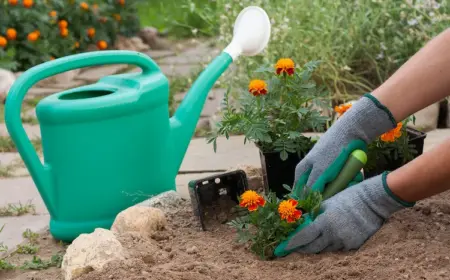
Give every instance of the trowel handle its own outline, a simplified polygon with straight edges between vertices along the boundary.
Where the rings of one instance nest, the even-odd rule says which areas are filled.
[[[144,54],[132,51],[98,51],[96,52],[90,52],[68,56],[49,61],[31,68],[23,73],[15,82],[10,89],[6,99],[5,110],[5,121],[8,131],[32,177],[51,215],[56,218],[57,213],[55,213],[51,173],[50,166],[43,166],[23,127],[21,117],[21,106],[24,98],[29,89],[38,82],[49,77],[74,69],[92,66],[110,64],[129,64],[139,66],[143,71],[143,75],[148,74],[161,71],[158,66],[151,58]]]

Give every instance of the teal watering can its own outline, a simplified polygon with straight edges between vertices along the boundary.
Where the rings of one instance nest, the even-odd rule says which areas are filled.
[[[250,6],[241,12],[235,22],[233,40],[211,63],[200,75],[191,88],[173,117],[169,118],[169,82],[155,62],[145,54],[131,51],[107,51],[91,52],[64,57],[35,66],[22,74],[11,88],[7,97],[5,109],[6,126],[51,216],[50,231],[55,239],[70,242],[81,234],[93,232],[97,228],[110,228],[117,214],[123,210],[150,197],[176,188],[175,180],[208,94],[216,81],[236,58],[241,55],[251,56],[260,53],[268,43],[270,35],[270,21],[264,10],[258,7]],[[36,111],[40,125],[44,159],[42,164],[21,123],[21,105],[28,90],[39,81],[54,75],[73,69],[106,64],[128,64],[140,67],[143,72],[122,74],[103,77],[97,83],[68,90],[46,97],[37,104]]]

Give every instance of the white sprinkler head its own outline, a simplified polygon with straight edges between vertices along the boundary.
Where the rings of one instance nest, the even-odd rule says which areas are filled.
[[[266,12],[262,8],[255,6],[249,6],[242,10],[239,14],[234,24],[233,37],[231,43],[223,51],[227,53],[235,60],[239,55],[249,56],[253,56],[262,52],[269,42],[271,30],[271,25],[270,20]]]

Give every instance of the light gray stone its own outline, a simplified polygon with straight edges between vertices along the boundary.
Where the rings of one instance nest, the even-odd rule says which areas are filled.
[[[125,64],[115,64],[113,65],[108,65],[97,67],[93,67],[89,68],[86,70],[82,71],[80,75],[76,76],[78,80],[84,80],[90,82],[95,82],[99,80],[101,78],[105,76],[113,75],[121,72],[127,69],[129,65]]]
[[[151,49],[156,50],[161,50],[170,49],[171,45],[168,41],[164,39],[159,37],[159,33],[157,29],[153,27],[145,27],[141,29],[141,30],[138,34],[139,36],[145,44],[149,45]]]
[[[55,88],[39,87],[32,87],[27,93],[25,97],[26,100],[34,98],[40,98],[44,97],[57,93],[61,91],[59,88]]]
[[[411,121],[408,125],[408,126],[423,132],[428,132],[436,129],[438,125],[439,111],[440,107],[439,103],[435,103],[425,108],[414,114],[416,120],[414,125]]]
[[[29,138],[32,139],[41,138],[39,125],[35,125],[23,124],[23,126]],[[9,136],[9,133],[6,127],[5,123],[0,123],[0,136]]]
[[[149,57],[155,60],[158,60],[167,57],[174,56],[175,54],[173,51],[169,50],[152,50],[145,52]]]
[[[212,59],[220,53],[220,50],[211,48],[207,42],[203,42],[194,47],[187,50],[176,56],[170,57],[165,58],[161,60],[161,63],[166,64],[174,64],[178,65],[187,64],[199,64],[208,63],[212,61]]]
[[[179,65],[171,64],[173,65],[164,64],[160,65],[161,70],[165,75],[169,77],[180,76],[188,76],[195,72],[198,68],[198,65],[189,64]]]
[[[10,88],[14,83],[16,79],[15,75],[12,72],[5,69],[0,69],[0,101],[3,101],[6,97]]]
[[[19,203],[23,205],[30,204],[34,205],[35,213],[39,215],[48,214],[48,211],[31,177],[23,177],[19,178],[6,178],[0,179],[0,207],[3,207],[9,204],[17,204]],[[0,225],[1,228],[1,222]]]
[[[18,245],[24,242],[25,240],[21,234],[28,229],[29,229],[33,232],[41,233],[48,229],[48,226],[50,221],[50,217],[47,213],[42,215],[28,215],[13,217],[0,217],[0,227],[5,226],[0,234],[0,242],[1,242],[8,247],[8,252],[0,253],[0,257],[4,256],[14,251]],[[2,183],[0,180],[0,185]]]
[[[142,206],[160,208],[169,208],[176,207],[182,202],[184,198],[178,192],[174,191],[168,191],[152,197],[138,204],[138,205]]]

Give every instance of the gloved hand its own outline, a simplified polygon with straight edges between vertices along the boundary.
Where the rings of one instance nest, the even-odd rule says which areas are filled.
[[[297,185],[297,181],[301,180],[300,186],[305,184],[317,191],[323,192],[324,186],[335,179],[344,165],[352,151],[358,149],[366,151],[366,146],[371,142],[384,133],[396,127],[397,123],[389,110],[370,94],[367,94],[359,100],[341,117],[320,138],[313,148],[300,163],[296,166],[294,187]],[[361,182],[362,176],[359,180]]]
[[[406,207],[412,207],[414,203],[403,201],[392,193],[387,184],[386,179],[387,173],[366,180],[358,184],[348,188],[323,202],[321,212],[313,222],[308,216],[305,223],[300,226],[290,236],[288,240],[281,243],[275,250],[275,255],[279,257],[285,256],[294,251],[302,253],[319,253],[319,252],[357,249],[370,237],[377,232],[387,218],[395,212]]]

